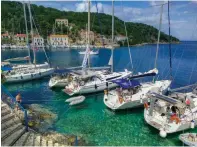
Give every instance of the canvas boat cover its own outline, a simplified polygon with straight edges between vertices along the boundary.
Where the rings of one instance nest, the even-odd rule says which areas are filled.
[[[115,83],[121,87],[125,89],[137,87],[137,86],[141,86],[142,85],[138,82],[140,81],[134,80],[120,79],[116,79],[118,80],[114,80],[111,82]]]

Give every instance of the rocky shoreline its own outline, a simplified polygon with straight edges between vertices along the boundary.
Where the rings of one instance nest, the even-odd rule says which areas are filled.
[[[28,124],[31,129],[37,132],[42,134],[43,138],[44,136],[46,140],[51,140],[54,142],[58,142],[59,144],[72,146],[78,144],[76,145],[82,146],[87,145],[86,141],[80,136],[77,136],[73,134],[62,134],[55,131],[50,131],[53,130],[53,125],[58,118],[58,115],[50,110],[41,105],[37,104],[30,104],[32,105],[25,106],[27,110],[28,114]]]

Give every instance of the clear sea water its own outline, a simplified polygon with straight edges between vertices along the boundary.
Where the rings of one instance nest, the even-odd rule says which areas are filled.
[[[19,84],[5,85],[14,96],[20,91],[24,97],[23,104],[40,104],[58,114],[58,119],[50,129],[63,133],[69,133],[82,136],[90,145],[116,145],[141,146],[145,145],[150,146],[154,146],[158,145],[165,146],[179,146],[183,144],[178,139],[178,135],[183,132],[168,135],[166,139],[159,137],[159,131],[146,124],[144,120],[143,111],[143,107],[134,109],[127,110],[115,113],[106,108],[103,102],[103,93],[87,95],[84,103],[75,107],[69,107],[67,103],[63,102],[69,97],[59,89],[51,90],[48,86],[49,76],[40,80]],[[172,44],[172,71],[173,79],[172,88],[183,86],[197,82],[197,42],[182,42],[179,44]],[[147,46],[131,47],[131,54],[132,52],[133,65],[135,72],[143,72],[152,69],[153,70],[156,50],[156,45],[145,45]],[[54,67],[62,67],[80,66],[84,56],[79,55],[77,50],[71,50],[46,51]],[[160,45],[158,60],[157,65],[158,63],[159,74],[158,79],[169,79],[169,55],[168,44]],[[122,47],[115,50],[114,65],[116,71],[121,71],[125,69],[131,70],[131,65],[129,61],[129,55],[127,47]],[[92,66],[102,66],[107,65],[110,57],[110,50],[105,49],[101,49],[98,56],[91,56],[91,62]],[[23,56],[27,56],[27,51],[13,51],[2,51],[2,60],[13,57]],[[43,51],[37,51],[37,59],[39,63],[43,63],[45,60]],[[197,128],[189,131],[197,132]],[[151,80],[150,78],[142,80]]]

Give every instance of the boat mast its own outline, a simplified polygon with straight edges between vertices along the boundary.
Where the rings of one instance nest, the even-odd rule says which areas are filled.
[[[114,0],[112,0],[112,39],[111,44],[112,48],[111,51],[111,64],[112,62],[111,67],[111,72],[113,72],[113,67],[114,69],[113,65],[113,61],[114,51]]]
[[[89,51],[88,56],[88,65],[90,69],[90,0],[88,0],[88,42],[87,46]]]
[[[31,57],[30,52],[29,39],[28,30],[27,25],[26,12],[25,2],[23,3],[24,15],[25,22],[26,32],[26,43],[28,47],[28,52],[29,60],[29,64],[31,64]]]
[[[171,52],[171,36],[170,23],[170,13],[169,6],[170,8],[169,4],[169,0],[168,1],[168,18],[169,30],[169,34],[168,38],[169,42],[169,52],[170,60],[169,58],[170,66],[170,78],[172,81],[173,76],[172,78],[172,65]]]
[[[158,55],[159,48],[160,36],[162,22],[163,8],[163,6],[164,4],[161,5],[160,18],[159,27],[158,34],[157,43],[156,56],[154,66],[155,69],[157,69],[157,65]],[[155,82],[155,77],[153,77],[153,82]]]
[[[34,56],[34,60],[33,63],[36,64],[36,55],[34,47],[34,41],[33,36],[34,38],[33,34],[33,30],[32,19],[31,8],[30,7],[30,3],[29,1],[28,6],[30,18],[31,34],[32,42],[32,47]]]

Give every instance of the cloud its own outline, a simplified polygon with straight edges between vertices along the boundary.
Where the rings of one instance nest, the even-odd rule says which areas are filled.
[[[88,3],[84,1],[80,3],[77,3],[75,4],[76,8],[77,13],[78,12],[82,12],[87,11],[88,5],[86,4]]]
[[[68,8],[64,7],[61,9],[64,11],[70,11]]]
[[[125,21],[138,22],[147,24],[155,27],[158,28],[159,24],[160,12],[161,8],[159,5],[164,4],[162,3],[167,3],[167,1],[158,1],[155,0],[151,1],[147,1],[143,3],[131,1],[132,2],[127,2],[128,6],[123,3],[124,6],[122,7],[120,2],[116,2],[115,5],[115,16]],[[187,40],[191,39],[191,37],[194,31],[194,26],[196,23],[197,1],[192,0],[194,1],[192,1],[187,2],[171,1],[170,6],[171,28],[172,35],[177,37],[182,40]],[[60,6],[55,3],[45,2],[47,6],[51,5],[51,7],[59,7],[58,9],[66,11],[67,11],[87,12],[88,8],[88,4],[87,1],[83,0],[84,1],[70,2],[65,2],[65,4],[60,4],[63,6]],[[112,11],[111,1],[106,2],[102,2],[102,1],[97,3],[98,11],[99,13],[103,13],[111,15]],[[167,5],[164,5],[162,21],[162,31],[168,33],[168,24]],[[96,5],[96,4],[93,0],[91,3],[91,12],[97,12]],[[197,40],[197,35],[195,35],[193,39],[193,40]],[[42,5],[45,3],[43,2],[44,3],[39,2],[36,2]]]

